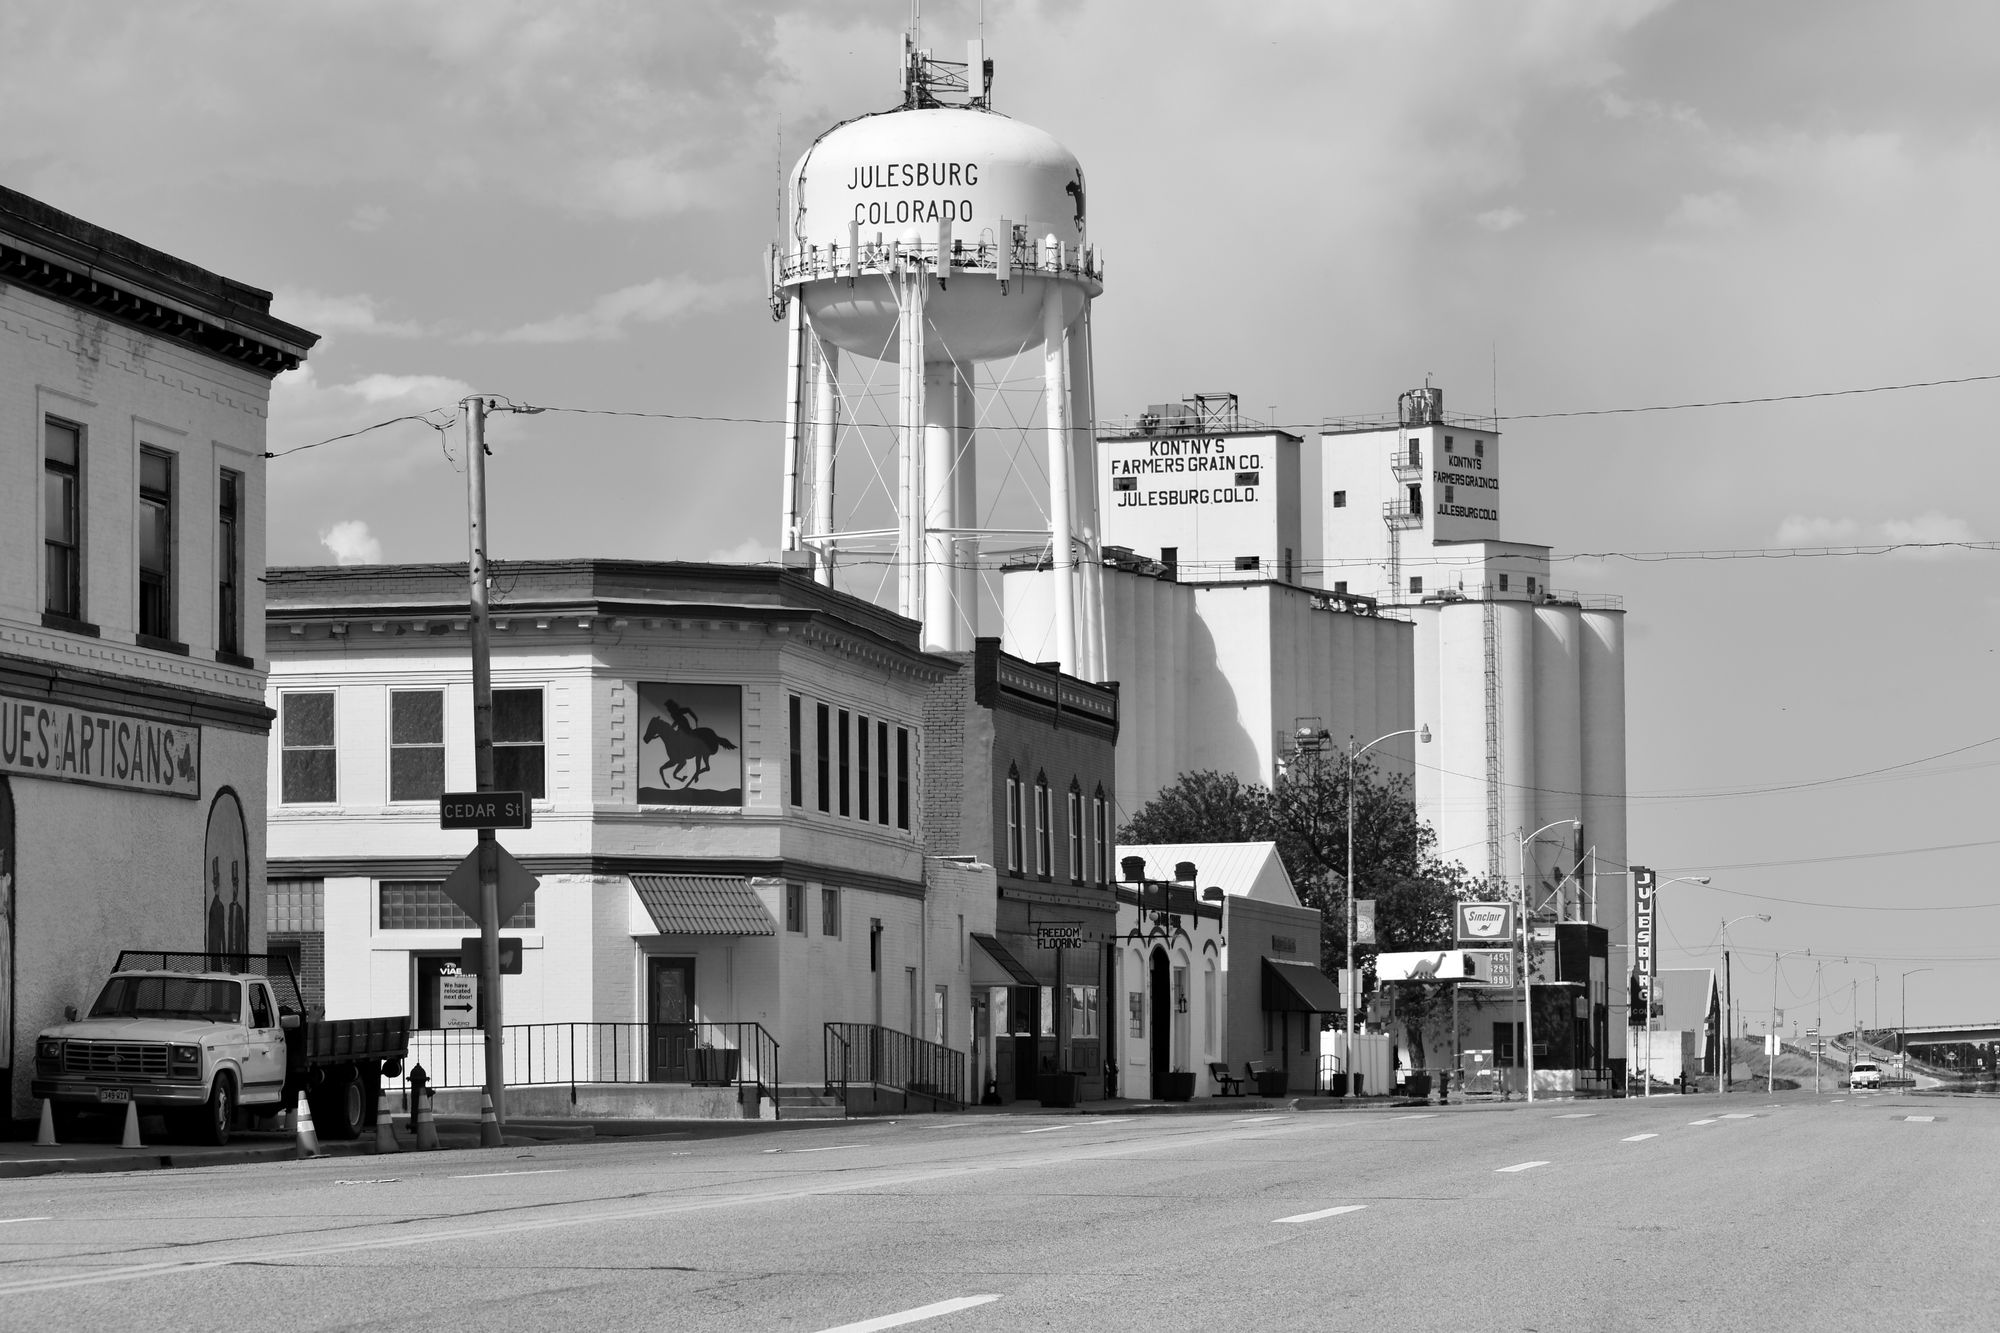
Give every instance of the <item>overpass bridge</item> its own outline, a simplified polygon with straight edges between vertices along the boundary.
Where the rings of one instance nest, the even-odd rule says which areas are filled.
[[[1883,1033],[1899,1033],[1905,1046],[2000,1042],[2000,1020],[1988,1022],[1919,1026],[1869,1030],[1868,1037]]]

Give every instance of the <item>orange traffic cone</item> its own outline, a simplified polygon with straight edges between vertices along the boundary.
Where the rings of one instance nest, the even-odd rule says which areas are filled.
[[[384,1089],[378,1099],[375,1128],[376,1132],[374,1150],[377,1155],[401,1151],[394,1135],[392,1102],[390,1093]]]
[[[310,1111],[309,1101],[302,1090],[298,1097],[294,1114],[294,1130],[298,1156],[302,1159],[322,1157],[324,1153],[318,1142]]]
[[[480,1116],[480,1142],[482,1147],[497,1147],[504,1146],[504,1138],[497,1120],[490,1092],[482,1092],[482,1100]]]
[[[133,1101],[128,1101],[122,1141],[120,1147],[127,1149],[138,1149],[144,1146],[141,1140],[137,1104]]]
[[[51,1101],[45,1097],[41,1102],[40,1123],[36,1142],[37,1146],[59,1146],[55,1133]]]
[[[437,1150],[439,1145],[430,1095],[427,1090],[421,1095],[416,1097],[416,1108],[411,1118],[417,1150]]]

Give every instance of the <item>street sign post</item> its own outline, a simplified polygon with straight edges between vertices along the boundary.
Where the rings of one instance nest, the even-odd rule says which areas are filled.
[[[526,870],[511,854],[496,844],[492,850],[498,864],[498,922],[503,925],[514,916],[538,889],[538,878]],[[443,893],[477,923],[481,918],[481,887],[479,873],[479,854],[477,848],[453,869],[442,886]]]
[[[532,806],[527,794],[521,791],[447,792],[440,797],[440,827],[445,830],[524,829],[532,827]]]
[[[499,942],[500,971],[502,975],[520,975],[522,971],[522,941],[517,937],[502,937]],[[480,936],[461,937],[461,957],[460,966],[463,971],[474,974],[478,971],[483,943]]]

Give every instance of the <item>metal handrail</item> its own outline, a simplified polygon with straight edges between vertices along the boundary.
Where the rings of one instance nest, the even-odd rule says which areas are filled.
[[[734,1062],[722,1061],[701,1072],[728,1071],[725,1078],[687,1080],[756,1088],[759,1098],[777,1087],[779,1043],[757,1022],[690,1022],[682,1024],[627,1022],[584,1022],[507,1025],[501,1029],[503,1081],[507,1086],[549,1086],[599,1083],[636,1084],[661,1081],[651,1050],[658,1032],[667,1027],[691,1029],[692,1052],[734,1052]],[[485,1086],[484,1032],[474,1027],[411,1031],[404,1072],[384,1085],[399,1092],[407,1088],[410,1071],[421,1064],[433,1089],[475,1088]]]
[[[905,1110],[913,1093],[960,1105],[966,1105],[966,1053],[889,1028],[874,1024],[829,1022],[825,1024],[826,1084],[829,1096],[838,1081],[844,1105],[849,1083],[866,1083],[903,1093]]]
[[[890,271],[902,263],[913,262],[935,271],[939,270],[939,248],[935,242],[861,241],[858,247],[846,247],[834,241],[776,253],[772,280],[777,287],[862,273],[877,274]],[[1018,237],[1004,250],[1005,270],[1017,274],[1054,274],[1100,282],[1104,279],[1101,253],[1095,245],[1066,244],[1053,251],[1034,238]],[[1002,273],[1003,244],[984,237],[970,244],[960,238],[944,256],[946,268],[939,276],[960,272]]]

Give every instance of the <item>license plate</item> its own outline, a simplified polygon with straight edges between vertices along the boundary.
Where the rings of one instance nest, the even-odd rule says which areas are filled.
[[[117,1104],[128,1103],[131,1099],[131,1093],[129,1089],[119,1088],[102,1088],[98,1090],[98,1101],[102,1104]]]

